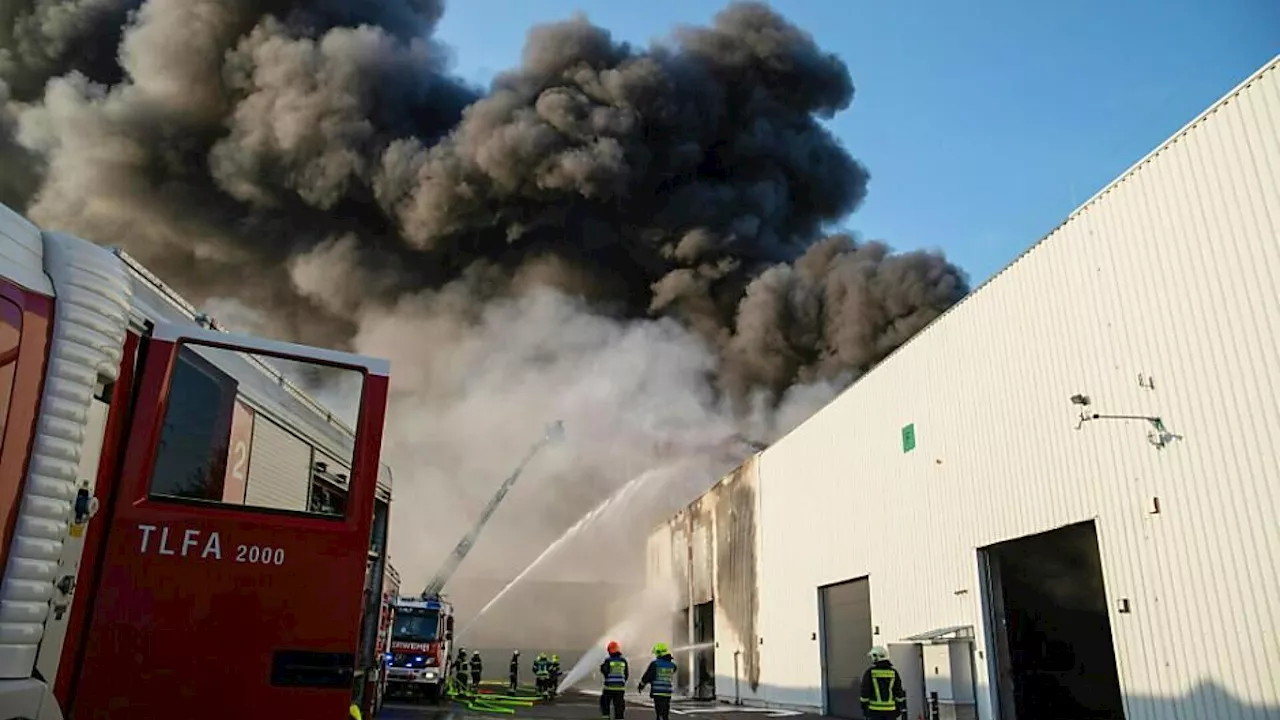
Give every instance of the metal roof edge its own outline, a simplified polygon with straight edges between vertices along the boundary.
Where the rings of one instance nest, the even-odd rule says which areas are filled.
[[[1209,116],[1236,98],[1240,93],[1269,72],[1280,66],[1280,54],[1278,54],[1226,93],[1148,153],[1121,173],[1114,179],[1095,193],[1069,214],[1065,220],[1059,224],[1036,243],[1038,245],[1071,220],[1081,214],[1105,195],[1187,134]]]
[[[772,443],[761,454],[766,452],[808,423],[814,417],[825,410],[861,383],[868,377],[910,346],[920,337],[1002,275],[1009,271],[1029,254],[1059,232],[1062,228],[1143,167],[1215,112],[1231,102],[1242,92],[1269,72],[1280,69],[1280,54],[1277,54],[1170,136],[1091,196],[1048,232],[1021,252],[1002,268],[969,292],[965,297],[944,311],[838,393],[824,406]]]

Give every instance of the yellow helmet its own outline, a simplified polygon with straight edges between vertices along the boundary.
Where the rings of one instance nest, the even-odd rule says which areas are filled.
[[[554,654],[550,657],[553,662],[559,662],[559,658],[558,655]]]
[[[669,651],[667,645],[664,643],[658,642],[653,647],[653,652],[655,656],[659,656],[663,655],[668,654]]]

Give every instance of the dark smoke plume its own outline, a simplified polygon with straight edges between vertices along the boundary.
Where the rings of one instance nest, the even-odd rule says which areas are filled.
[[[701,433],[712,447],[743,427],[766,442],[797,419],[757,421],[792,399],[810,412],[967,293],[965,275],[936,253],[895,254],[882,244],[823,234],[865,199],[869,174],[819,122],[849,107],[855,91],[846,65],[763,3],[730,4],[709,27],[679,28],[666,43],[645,49],[621,43],[583,17],[532,29],[520,64],[481,91],[449,75],[450,52],[432,37],[443,0],[8,0],[0,11],[0,196],[41,224],[126,249],[194,301],[216,306],[273,335],[388,355],[396,362],[400,423],[387,441],[399,460],[440,473],[426,502],[457,507],[460,529],[508,469],[511,457],[492,458],[496,446],[518,454],[543,415],[555,411],[589,429],[603,453],[550,472],[584,478],[539,508],[555,522],[512,520],[508,527],[550,537],[653,461],[648,446]]]
[[[587,296],[603,311],[630,317],[656,313],[674,316],[721,350],[720,387],[739,399],[758,387],[777,395],[794,383],[864,371],[965,293],[965,278],[939,256],[893,254],[840,237],[813,244],[824,226],[854,209],[866,194],[868,174],[817,121],[849,106],[854,90],[846,67],[764,4],[731,4],[709,28],[681,28],[668,45],[642,50],[620,43],[582,17],[532,29],[520,67],[499,77],[485,95],[449,77],[445,48],[428,39],[443,3],[423,0],[277,2],[241,0],[29,0],[7,4],[0,28],[0,76],[28,129],[22,142],[42,166],[4,173],[9,198],[24,184],[34,190],[29,209],[36,218],[130,250],[196,297],[233,296],[269,308],[304,341],[346,342],[359,307],[454,281],[466,282],[479,302],[518,291],[519,279]],[[314,288],[286,277],[288,262],[309,252],[362,280],[359,292],[339,291],[331,276]],[[1,115],[4,158],[17,157],[17,121]],[[40,187],[10,173],[45,176]]]

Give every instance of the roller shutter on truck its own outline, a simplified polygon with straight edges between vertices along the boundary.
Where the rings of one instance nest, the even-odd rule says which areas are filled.
[[[345,486],[350,475],[350,461],[339,460],[333,455],[321,449],[317,448],[315,452],[314,461],[325,463],[328,473],[335,476],[340,475],[341,477],[337,479],[339,485]]]
[[[295,511],[306,511],[308,507],[308,492],[311,478],[312,450],[311,446],[264,415],[258,414],[253,425],[252,455],[249,467],[245,499],[246,505]]]

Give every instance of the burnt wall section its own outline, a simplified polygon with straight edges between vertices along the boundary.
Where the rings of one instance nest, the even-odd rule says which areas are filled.
[[[708,603],[713,603],[715,692],[723,699],[758,700],[761,679],[759,576],[759,531],[758,456],[753,456],[657,529],[649,539],[648,583],[669,585],[677,591],[673,621],[677,626],[671,640],[679,644],[693,642],[691,608]]]
[[[690,601],[693,606],[713,601],[715,594],[715,553],[713,539],[715,535],[714,525],[717,500],[713,490],[690,505],[687,510],[689,546],[689,559],[691,576]]]
[[[704,499],[714,503],[715,548],[716,562],[715,593],[719,617],[724,619],[740,645],[743,674],[753,692],[758,691],[760,679],[760,657],[758,633],[759,602],[757,576],[757,458],[752,457],[717,485]],[[717,632],[718,639],[726,634]]]
[[[682,511],[670,521],[671,543],[670,547],[671,555],[671,577],[681,601],[677,604],[679,608],[687,608],[690,604],[689,598],[690,592],[690,544],[688,528],[688,522],[685,511]]]

